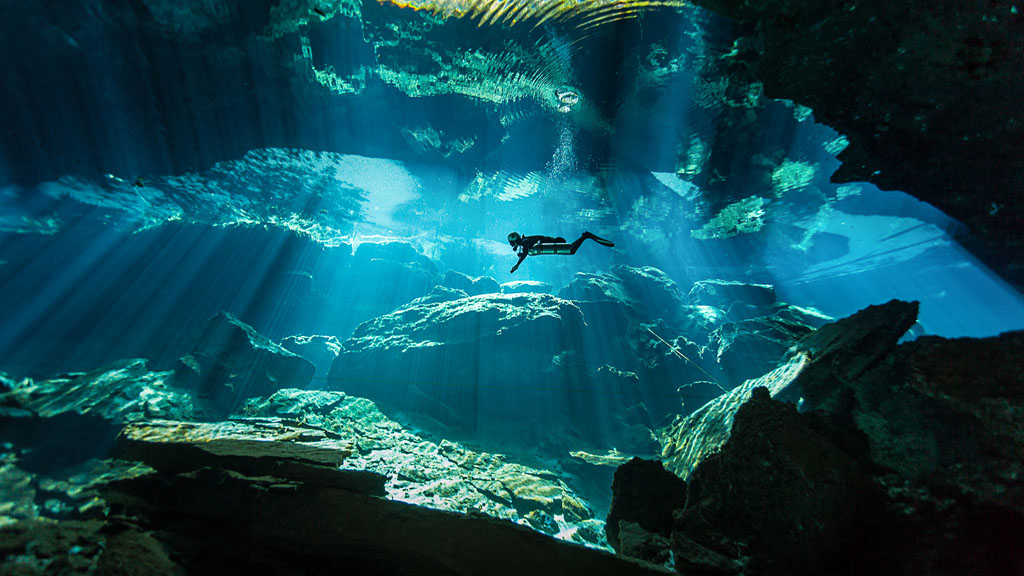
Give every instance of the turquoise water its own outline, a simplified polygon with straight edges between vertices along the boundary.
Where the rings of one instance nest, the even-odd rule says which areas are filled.
[[[68,423],[76,440],[59,449],[55,432],[22,433],[14,413],[4,415],[5,453],[35,474],[55,474],[108,457],[117,431],[127,423],[159,418],[217,421],[233,416],[296,417],[335,432],[375,438],[377,452],[367,449],[351,466],[388,475],[391,498],[460,512],[475,509],[594,547],[607,547],[599,522],[495,503],[485,493],[438,489],[459,475],[423,463],[497,454],[520,467],[507,474],[556,482],[601,520],[608,511],[612,468],[631,456],[659,456],[660,429],[712,398],[776,367],[791,344],[824,323],[893,299],[921,302],[918,323],[907,336],[984,337],[1024,328],[1024,298],[960,245],[972,232],[938,210],[901,192],[829,181],[846,140],[795,103],[767,99],[758,81],[743,72],[744,48],[732,23],[695,8],[666,10],[587,28],[559,20],[536,26],[489,26],[384,4],[82,2],[58,9],[17,1],[4,8],[0,127],[0,371],[6,391],[39,386],[35,400],[5,402],[50,419],[65,413],[101,414],[102,424]],[[575,255],[530,256],[511,274],[517,255],[505,238],[511,232],[577,239],[585,230],[614,242],[614,248],[586,240]],[[709,279],[744,285],[741,295],[709,296]],[[29,505],[2,518],[75,516],[65,508],[29,512]],[[784,328],[749,323],[764,318],[791,320]],[[310,406],[333,402],[345,413],[320,413]],[[733,347],[734,334],[755,335]]]

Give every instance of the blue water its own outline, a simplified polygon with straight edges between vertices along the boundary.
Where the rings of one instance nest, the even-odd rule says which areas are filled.
[[[606,275],[616,266],[658,268],[673,281],[682,304],[696,281],[719,279],[774,286],[778,300],[838,318],[895,298],[921,302],[917,335],[985,337],[1024,328],[1024,296],[960,246],[972,232],[934,208],[898,191],[830,182],[844,138],[793,103],[765,99],[756,89],[730,93],[714,65],[732,52],[736,34],[729,23],[693,8],[613,24],[585,34],[569,27],[503,32],[466,22],[423,29],[425,14],[367,1],[361,18],[311,16],[311,9],[279,14],[260,2],[186,17],[160,3],[81,2],[61,8],[12,1],[0,29],[0,272],[0,371],[12,379],[43,379],[128,358],[146,358],[152,370],[172,370],[211,316],[225,310],[276,343],[295,334],[332,336],[345,343],[357,328],[427,295],[455,271],[493,286],[513,281],[535,281],[556,295],[581,274]],[[583,304],[586,328],[575,334],[546,328],[517,336],[515,346],[473,350],[444,361],[483,372],[458,386],[485,383],[502,392],[490,428],[540,424],[556,409],[522,391],[565,385],[576,419],[593,413],[575,441],[608,450],[627,402],[644,401],[655,427],[683,407],[676,388],[707,377],[696,373],[643,376],[631,389],[627,377],[595,376],[599,368],[636,362],[637,329],[614,312]],[[518,271],[506,235],[511,232],[576,238],[586,230],[614,241],[614,249],[586,241],[575,256],[529,256]],[[700,338],[667,321],[672,312],[653,299],[633,303],[665,339]],[[559,367],[517,374],[517,359],[533,354]],[[556,90],[577,90],[581,101],[568,111],[558,111]],[[453,339],[488,342],[481,326],[467,323]],[[307,388],[345,388],[320,367]],[[496,384],[482,359],[509,372]],[[453,57],[478,53],[485,66]],[[557,356],[564,342],[574,355]]]

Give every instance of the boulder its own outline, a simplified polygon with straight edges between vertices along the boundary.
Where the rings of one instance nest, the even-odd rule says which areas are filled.
[[[784,574],[819,574],[852,544],[859,541],[882,514],[882,494],[857,462],[819,433],[791,406],[771,399],[766,388],[754,388],[750,399],[737,410],[730,438],[719,452],[703,461],[689,478],[685,509],[676,509],[673,530],[684,538],[739,563],[744,556],[749,558],[745,567],[753,573]],[[688,546],[673,549],[677,557],[686,557]],[[691,567],[698,559],[689,558]]]
[[[549,294],[553,293],[554,287],[550,283],[538,281],[511,281],[500,284],[500,290],[503,294],[526,293],[544,293]]]
[[[666,466],[689,481],[686,509],[677,515],[672,539],[677,569],[733,573],[741,569],[762,573],[859,573],[879,565],[890,566],[893,572],[930,574],[1003,573],[1024,560],[1020,547],[1002,543],[1004,534],[1019,533],[1024,523],[1024,491],[1015,479],[1024,475],[1019,414],[1022,407],[1022,376],[1016,360],[1024,350],[1024,332],[983,339],[948,339],[927,337],[899,345],[900,336],[916,322],[917,304],[893,301],[820,327],[794,346],[787,362],[763,377],[749,381],[670,426],[662,438]]]
[[[349,317],[358,320],[374,317],[392,310],[426,294],[441,281],[436,264],[418,251],[410,244],[402,242],[378,243],[365,242],[358,245],[346,270],[346,281],[335,289],[335,297],[339,303],[338,308],[345,311]]]
[[[750,319],[727,323],[714,330],[709,337],[709,347],[726,375],[726,379],[730,386],[737,385],[748,379],[757,377],[777,367],[787,351],[802,338],[813,331],[812,327],[798,322],[785,320],[772,316],[760,316]]]
[[[634,523],[644,531],[656,534],[666,538],[670,535],[673,525],[672,510],[684,508],[687,496],[687,487],[685,482],[675,475],[665,470],[660,462],[634,458],[617,468],[612,485],[612,503],[605,527],[608,542],[617,551],[622,551],[620,539],[620,528],[623,523]]]
[[[341,342],[334,336],[313,335],[313,336],[295,335],[282,339],[281,346],[287,350],[312,362],[316,368],[314,384],[323,387],[323,381],[326,377],[334,360],[341,351]]]
[[[247,398],[269,395],[282,387],[308,387],[316,370],[313,363],[273,342],[231,314],[222,311],[210,319],[197,339],[191,353],[180,359],[174,371],[176,384],[195,389],[198,396],[208,403],[212,412],[226,415],[239,406]]]
[[[463,290],[440,285],[433,287],[429,293],[413,300],[406,305],[411,306],[453,301],[468,297],[470,295]]]
[[[119,459],[140,461],[162,472],[176,474],[195,471],[205,467],[230,470],[255,476],[269,475],[310,485],[325,486],[379,496],[385,495],[385,476],[371,472],[339,469],[354,450],[352,442],[329,437],[322,429],[293,426],[276,419],[250,419],[211,423],[154,420],[129,424],[118,437],[113,455]]]
[[[577,272],[572,281],[558,292],[559,297],[571,300],[582,301],[594,301],[611,300],[620,302],[635,310],[638,303],[627,291],[620,278],[609,273],[596,274]]]
[[[443,286],[462,291],[471,296],[502,292],[501,287],[495,279],[483,276],[474,278],[460,272],[453,270],[447,270],[444,275]]]
[[[664,461],[668,468],[685,479],[697,464],[707,456],[718,451],[728,438],[735,413],[748,398],[752,390],[759,386],[767,387],[771,394],[793,402],[813,400],[826,389],[834,393],[836,382],[861,377],[867,366],[877,365],[895,350],[899,337],[916,321],[917,303],[893,301],[883,305],[869,307],[851,316],[823,326],[800,341],[787,361],[761,377],[747,381],[688,416],[680,418],[665,430],[662,439]]]
[[[618,278],[634,300],[638,302],[641,309],[652,312],[657,311],[672,311],[678,308],[682,303],[680,290],[676,282],[663,271],[653,266],[634,267],[623,265],[617,265],[610,268],[610,273]]]
[[[639,319],[649,320],[660,318],[673,322],[678,321],[683,303],[678,286],[666,273],[654,267],[633,267],[622,265],[613,266],[607,273],[597,274],[577,273],[572,282],[557,293],[562,298],[583,301],[595,301],[610,300],[622,303],[631,311],[631,315]]]
[[[392,264],[407,266],[409,270],[417,270],[427,274],[437,274],[437,268],[433,261],[422,254],[411,244],[404,242],[385,242],[381,243],[363,242],[358,245],[353,255],[352,265],[362,268]]]
[[[777,302],[774,288],[770,285],[754,284],[723,280],[704,280],[693,283],[688,296],[690,304],[711,306],[727,312],[736,302],[741,302],[746,305],[763,309]]]
[[[572,417],[571,384],[582,374],[572,358],[588,328],[581,312],[573,303],[545,294],[487,294],[446,302],[412,304],[358,326],[334,364],[330,376],[332,386],[354,395],[367,397],[388,406],[420,412],[470,433],[504,433],[517,426],[527,429],[541,423],[549,425]]]

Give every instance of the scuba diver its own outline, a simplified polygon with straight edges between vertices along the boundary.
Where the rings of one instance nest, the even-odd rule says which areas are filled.
[[[517,252],[519,260],[509,272],[514,274],[528,255],[556,254],[563,255],[574,255],[585,240],[591,239],[607,247],[614,247],[614,243],[608,240],[599,237],[588,232],[584,232],[579,238],[571,244],[567,243],[566,239],[561,237],[552,237],[536,235],[532,236],[521,236],[518,232],[513,232],[508,235],[508,240],[513,250]]]

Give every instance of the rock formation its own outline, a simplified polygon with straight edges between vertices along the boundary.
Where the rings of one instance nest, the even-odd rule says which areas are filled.
[[[1021,408],[1024,375],[1016,366],[1024,339],[1019,332],[986,339],[947,339],[928,337],[898,345],[899,338],[916,320],[917,304],[892,301],[819,328],[792,348],[788,362],[760,378],[749,381],[663,430],[664,465],[688,482],[685,502],[665,506],[675,516],[670,538],[676,570],[683,572],[778,574],[856,574],[883,564],[896,573],[943,574],[1013,572],[1024,557],[1005,535],[1021,533],[1024,522],[1024,489],[1018,480],[1022,473],[1021,426],[1010,415]],[[645,558],[659,558],[654,535],[648,533],[636,549]],[[619,518],[629,518],[630,510],[616,512]],[[638,487],[618,486],[621,493]]]
[[[343,567],[346,573],[512,574],[573,571],[586,574],[660,574],[656,568],[603,552],[560,541],[527,528],[481,514],[460,514],[411,505],[383,498],[385,477],[369,471],[337,469],[354,453],[354,441],[308,425],[293,426],[276,419],[247,419],[226,423],[140,422],[129,425],[120,436],[115,454],[119,458],[143,460],[153,467],[136,474],[121,474],[103,479],[98,489],[105,509],[93,510],[83,517],[57,519],[29,518],[0,524],[0,567],[5,572],[49,573],[73,570],[143,574],[216,573],[271,569],[278,572],[306,571],[320,567]],[[577,502],[566,504],[566,515],[587,513]]]
[[[501,287],[495,279],[488,277],[479,277],[473,278],[454,270],[449,270],[445,272],[443,285],[447,287],[462,291],[471,296],[502,292]]]
[[[630,530],[633,535],[648,533],[647,540],[660,535],[666,543],[672,531],[673,525],[672,511],[685,507],[687,495],[687,484],[677,476],[665,470],[660,462],[635,458],[617,468],[612,486],[613,498],[605,529],[609,544],[618,552],[658,563],[666,562],[664,558],[637,556],[635,549],[630,551],[629,540],[635,542],[638,538],[623,538],[623,524],[634,524]]]
[[[317,335],[313,336],[296,335],[285,338],[281,342],[281,346],[287,350],[312,362],[316,368],[316,373],[313,383],[318,387],[324,387],[323,382],[329,372],[331,365],[341,350],[341,343],[337,337]]]
[[[817,121],[830,125],[850,141],[839,157],[843,164],[832,177],[833,182],[869,181],[884,189],[905,191],[935,206],[969,226],[974,235],[964,240],[980,257],[1020,286],[1024,269],[1019,259],[1024,214],[1017,191],[1024,189],[1024,106],[1020,97],[1024,53],[1019,42],[1024,15],[1014,2],[1006,0],[981,5],[953,3],[939,5],[902,2],[882,4],[851,3],[823,4],[810,0],[749,1],[745,0],[699,0],[695,3],[735,19],[749,35],[736,42],[737,47],[747,46],[743,64],[763,83],[765,96],[791,100],[811,108]]]
[[[291,352],[262,335],[230,313],[222,312],[211,318],[197,339],[193,350],[181,359],[175,369],[175,379],[179,385],[194,388],[198,397],[207,402],[214,413],[228,414],[248,398],[269,395],[283,387],[307,387],[317,368],[308,360]]]

